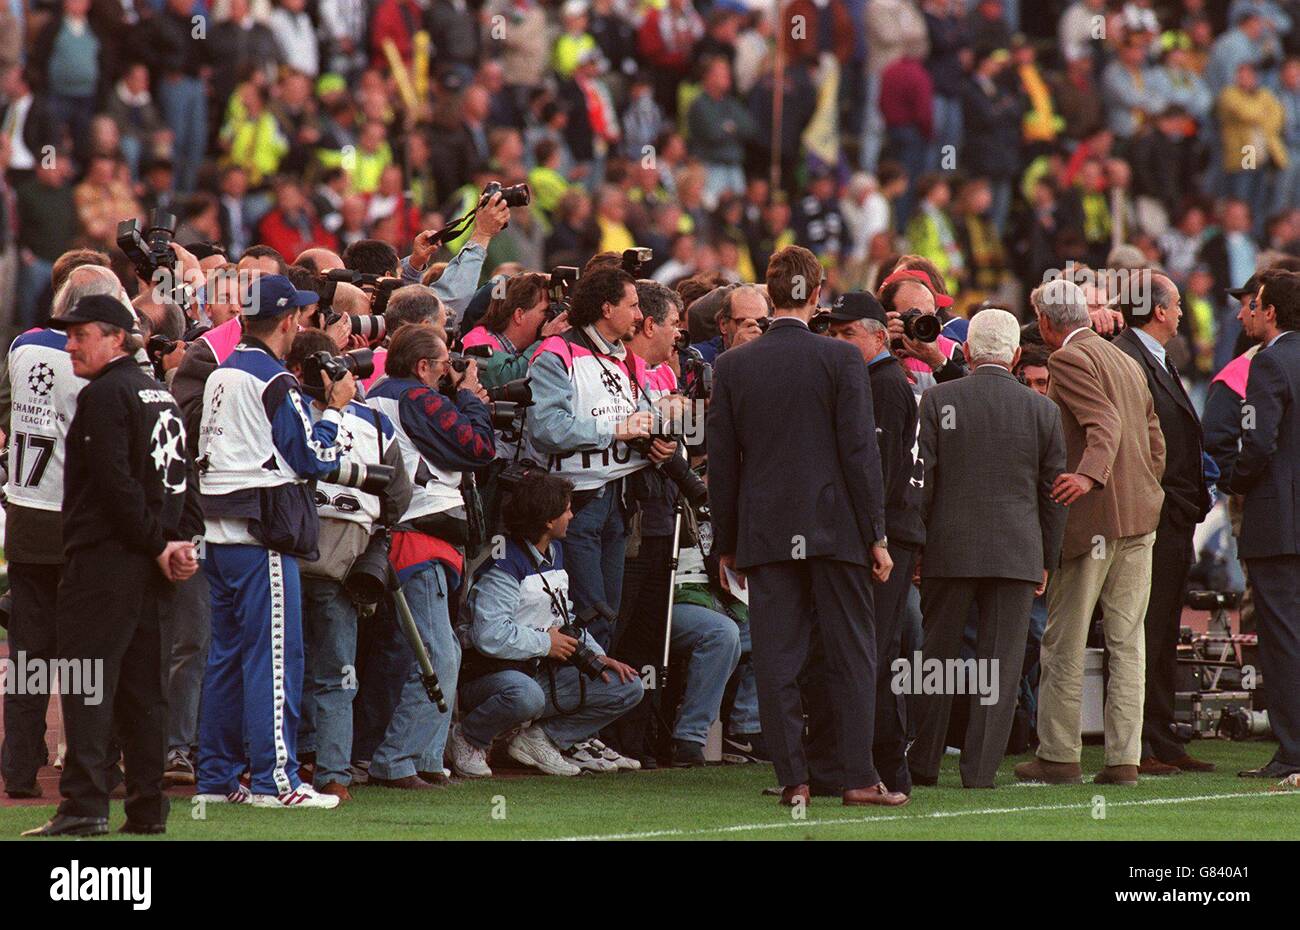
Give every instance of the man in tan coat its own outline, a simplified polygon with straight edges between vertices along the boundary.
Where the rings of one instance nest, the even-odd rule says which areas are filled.
[[[1049,396],[1060,408],[1067,453],[1066,469],[1053,486],[1053,499],[1069,507],[1060,567],[1053,572],[1047,592],[1049,615],[1042,643],[1037,759],[1016,766],[1017,779],[1060,784],[1081,782],[1081,710],[1085,645],[1095,606],[1101,604],[1110,671],[1105,708],[1105,769],[1093,780],[1099,784],[1137,784],[1141,747],[1145,669],[1144,621],[1151,582],[1152,547],[1164,497],[1160,482],[1165,464],[1165,443],[1144,376],[1136,362],[1091,330],[1083,289],[1066,280],[1054,280],[1037,288],[1031,296],[1044,340],[1051,350]]]

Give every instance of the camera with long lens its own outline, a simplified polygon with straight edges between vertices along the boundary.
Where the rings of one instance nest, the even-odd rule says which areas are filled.
[[[387,532],[380,531],[373,534],[365,550],[353,563],[343,583],[344,592],[354,604],[363,607],[373,607],[381,601],[387,589],[389,574],[389,537]]]
[[[568,310],[570,306],[572,289],[580,277],[580,269],[573,266],[555,266],[549,273],[549,301],[545,318],[549,322]]]
[[[938,339],[942,329],[942,323],[936,314],[927,314],[917,308],[910,308],[900,314],[899,318],[903,325],[904,333],[908,339],[921,342],[932,343]],[[901,340],[891,340],[891,348],[896,350],[904,348]]]
[[[661,427],[650,436],[629,440],[627,446],[648,458],[652,450],[653,442],[656,438],[678,442],[679,451],[667,460],[656,465],[657,469],[675,484],[680,492],[693,509],[706,512],[708,496],[707,485],[691,468],[689,462],[681,450],[685,447],[685,437],[669,431],[663,431]]]
[[[1258,711],[1240,707],[1223,708],[1216,732],[1220,737],[1235,741],[1241,741],[1257,738],[1267,738],[1273,735],[1267,711]]]
[[[622,269],[635,278],[640,278],[644,267],[653,260],[653,249],[646,247],[636,247],[627,249],[622,252],[621,265]]]
[[[820,335],[826,335],[829,330],[831,321],[829,310],[819,310],[810,318],[808,325],[811,332]],[[760,329],[765,331],[766,326],[760,326]]]
[[[349,459],[341,462],[330,472],[321,479],[325,482],[352,488],[367,494],[378,495],[391,483],[394,473],[394,467],[386,465],[366,463]]]
[[[172,353],[180,345],[180,341],[171,339],[163,335],[155,335],[150,337],[146,344],[146,354],[154,369],[156,377],[160,380],[164,380],[165,375],[164,358]]]
[[[344,268],[329,270],[322,275],[324,280],[332,283],[329,302],[332,304],[337,283],[348,283],[369,291],[371,299],[371,313],[376,316],[381,316],[385,312],[388,301],[393,292],[403,286],[405,282],[399,277],[377,275]],[[355,335],[361,334],[354,330]]]
[[[350,331],[352,336],[359,336],[370,342],[375,342],[383,339],[387,335],[386,316],[371,314],[369,315],[350,315]]]
[[[487,389],[488,398],[490,402],[507,402],[522,405],[532,404],[531,377],[524,377]]]
[[[503,202],[509,207],[514,208],[529,205],[531,198],[531,193],[527,184],[523,183],[504,188],[499,182],[494,181],[485,186],[480,202],[480,207],[485,206],[494,194],[499,193]]]
[[[591,679],[599,679],[604,672],[605,666],[599,653],[588,645],[583,636],[584,629],[593,621],[602,616],[612,624],[617,624],[617,616],[607,605],[601,603],[585,608],[577,613],[575,622],[565,624],[559,627],[559,632],[576,640],[577,644],[574,651],[566,661]]]
[[[334,356],[325,351],[314,353],[303,360],[303,378],[304,386],[310,388],[324,388],[322,373],[329,376],[331,382],[340,381],[350,372],[356,380],[364,380],[374,374],[375,369],[372,349],[357,349],[339,356]]]

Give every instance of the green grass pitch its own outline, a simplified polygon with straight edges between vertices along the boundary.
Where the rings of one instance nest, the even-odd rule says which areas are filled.
[[[956,756],[946,756],[939,788],[916,788],[911,803],[900,809],[844,808],[836,798],[814,798],[801,820],[759,791],[775,782],[770,765],[726,766],[572,778],[518,777],[463,782],[445,790],[412,793],[365,786],[353,789],[354,801],[334,811],[281,811],[209,805],[200,819],[189,798],[174,798],[167,837],[131,838],[138,841],[257,839],[331,840],[536,839],[618,838],[623,839],[864,840],[882,839],[1108,839],[1239,840],[1300,838],[1300,790],[1274,790],[1274,781],[1237,778],[1236,771],[1264,763],[1272,753],[1273,744],[1210,741],[1192,744],[1193,754],[1218,763],[1218,772],[1143,779],[1136,788],[1016,785],[1010,769],[1019,759],[1006,759],[995,790],[960,789]],[[53,807],[0,807],[0,838],[10,839],[47,819]],[[1089,746],[1083,751],[1086,777],[1101,767],[1101,748]],[[124,818],[120,800],[113,802],[110,826],[116,830]]]

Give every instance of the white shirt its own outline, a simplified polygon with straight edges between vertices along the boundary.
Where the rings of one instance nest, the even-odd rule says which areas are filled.
[[[1159,365],[1167,368],[1165,348],[1156,340],[1140,328],[1134,327],[1134,333],[1155,358]]]
[[[36,166],[35,156],[25,144],[23,138],[23,129],[34,98],[29,94],[11,103],[13,110],[6,120],[6,127],[10,130],[11,152],[8,167],[15,170],[34,170]]]
[[[1296,331],[1292,330],[1288,330],[1280,333],[1269,342],[1266,347],[1272,347],[1278,340],[1284,336]]]
[[[1070,332],[1062,342],[1061,348],[1064,348],[1078,333],[1087,331],[1091,328],[1087,326],[1081,326]]]

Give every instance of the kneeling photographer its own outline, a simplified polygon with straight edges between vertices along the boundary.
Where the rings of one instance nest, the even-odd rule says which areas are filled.
[[[473,360],[453,360],[446,345],[432,327],[406,325],[394,334],[387,353],[387,377],[374,385],[366,402],[391,420],[404,463],[414,486],[409,504],[393,532],[390,557],[422,640],[433,660],[437,677],[447,695],[455,692],[461,649],[451,629],[450,603],[464,571],[465,547],[480,544],[483,533],[480,503],[471,472],[492,462],[496,451],[490,416]],[[442,759],[451,719],[450,711],[440,711],[429,702],[416,662],[400,666],[405,676],[398,702],[382,740],[371,756],[370,783],[388,787],[416,790],[444,782]],[[395,630],[396,645],[387,655],[411,657],[412,649]]]
[[[638,281],[637,287],[642,319],[627,349],[647,365],[645,389],[662,417],[654,438],[633,444],[659,463],[628,476],[626,498],[632,511],[619,627],[613,651],[638,668],[662,664],[666,634],[671,655],[682,660],[686,670],[684,688],[672,690],[672,705],[658,707],[672,733],[671,764],[682,767],[704,764],[704,746],[711,723],[718,717],[728,679],[736,667],[741,653],[737,624],[725,614],[688,603],[672,606],[670,624],[668,595],[677,523],[676,510],[705,507],[708,493],[701,480],[689,470],[680,439],[691,439],[692,426],[704,418],[687,417],[689,399],[674,394],[678,383],[669,362],[675,351],[683,302],[675,291],[654,281]],[[658,755],[643,739],[652,711],[648,702],[607,736],[622,750],[648,764]],[[681,525],[682,536],[694,521],[687,519]],[[657,687],[655,697],[663,701],[668,695]]]
[[[315,756],[313,783],[316,790],[348,801],[353,727],[352,701],[358,690],[346,671],[357,667],[358,608],[345,586],[356,559],[366,552],[374,534],[402,514],[410,503],[412,489],[392,423],[385,415],[354,400],[343,408],[337,434],[341,452],[337,480],[320,479],[316,484],[314,497],[320,521],[319,559],[301,562],[305,671],[299,734],[300,752]],[[355,376],[364,377],[367,365],[364,351],[341,359],[333,356],[334,340],[320,330],[307,330],[296,335],[285,364],[301,382],[303,393],[310,397],[312,420],[319,420],[326,408],[322,372],[338,374],[339,365],[354,370]]]
[[[584,769],[598,772],[640,768],[637,763],[595,743],[593,736],[639,703],[644,691],[635,669],[604,654],[592,636],[574,622],[569,603],[562,541],[572,518],[570,482],[533,468],[518,465],[502,479],[509,491],[502,512],[507,535],[501,556],[483,565],[468,596],[469,622],[461,628],[466,650],[459,698],[462,716],[451,737],[452,768],[463,777],[489,777],[487,753],[497,735],[526,723],[510,740],[506,750],[513,760],[553,775],[579,775]]]

